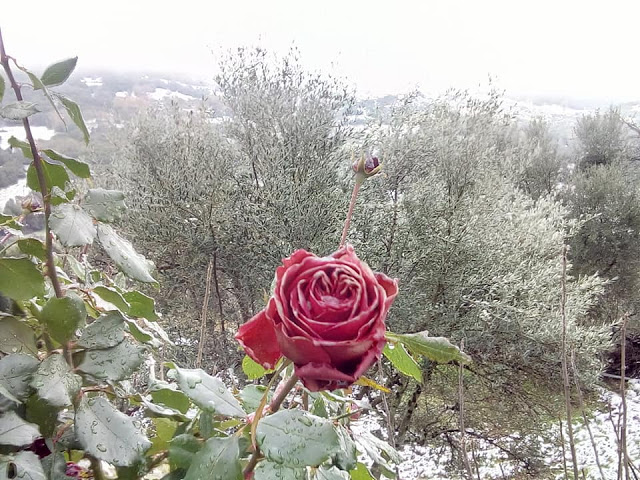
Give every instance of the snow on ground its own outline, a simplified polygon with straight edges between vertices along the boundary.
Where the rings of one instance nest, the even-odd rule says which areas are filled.
[[[3,210],[8,200],[17,196],[25,196],[31,191],[26,185],[26,178],[19,179],[17,183],[5,188],[0,189],[0,214]]]
[[[617,393],[603,389],[601,393],[602,405],[592,413],[589,423],[598,452],[598,457],[606,480],[617,480],[618,457],[615,428],[621,417],[621,397]],[[448,449],[407,445],[399,450],[404,460],[399,466],[399,480],[444,480],[464,477],[446,470],[451,457]],[[629,457],[636,467],[640,466],[640,380],[633,380],[628,383],[626,399],[627,407],[627,446]],[[504,454],[496,448],[486,444],[475,443],[475,452],[479,465],[479,479],[505,479],[513,470],[513,463],[503,461]],[[600,479],[596,458],[588,433],[583,421],[579,419],[574,422],[574,433],[579,469],[587,479]],[[358,433],[369,432],[381,432],[384,438],[386,431],[377,416],[370,414],[363,416],[351,425],[357,440]],[[563,470],[562,451],[553,445],[543,443],[541,447],[546,456],[547,464],[557,472],[555,479],[559,480],[563,478]],[[572,468],[567,444],[567,459],[568,469]],[[472,455],[471,448],[467,447],[469,459]],[[553,426],[553,434],[557,433],[557,426]]]
[[[88,86],[88,87],[101,86],[103,85],[103,81],[102,77],[85,77],[81,79],[81,82]]]
[[[3,127],[0,127],[0,148],[5,149],[9,148],[8,139],[13,136],[20,140],[25,141],[26,139],[26,135],[23,126],[7,126]],[[33,136],[37,140],[50,140],[56,133],[55,131],[43,126],[32,126],[31,128]]]
[[[196,98],[192,96],[183,94],[179,92],[177,92],[162,88],[156,88],[154,92],[147,95],[154,100],[161,100],[168,97],[171,98],[176,98],[187,101],[196,100]]]

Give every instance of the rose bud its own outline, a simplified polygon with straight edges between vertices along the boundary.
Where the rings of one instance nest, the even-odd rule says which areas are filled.
[[[357,161],[353,163],[352,167],[356,175],[360,177],[360,181],[373,176],[380,172],[382,167],[379,160],[377,156],[371,156],[371,154],[367,152]]]
[[[304,250],[296,250],[276,271],[275,289],[265,309],[239,328],[236,338],[251,358],[265,368],[272,369],[282,355],[294,363],[296,374],[310,391],[330,390],[349,387],[379,358],[385,343],[385,319],[398,291],[397,282],[381,273],[375,273],[357,257],[352,246],[347,245],[328,257],[319,257]]]

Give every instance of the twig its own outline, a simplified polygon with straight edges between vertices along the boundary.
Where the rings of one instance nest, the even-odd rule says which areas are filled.
[[[473,476],[470,464],[466,447],[466,443],[464,419],[464,396],[463,373],[463,365],[459,364],[458,381],[458,392],[459,414],[460,442],[460,447],[463,459],[465,469],[468,479],[472,480]],[[461,340],[460,350],[464,352],[464,340]]]
[[[562,421],[563,420],[559,419],[559,431],[561,446],[563,464],[564,478],[567,479],[568,477],[568,473],[566,457],[566,451],[564,437],[563,426]]]
[[[206,277],[205,292],[201,314],[201,322],[200,335],[197,354],[196,362],[195,364],[196,368],[200,368],[202,363],[202,359],[204,347],[208,308],[213,266],[213,260],[210,260],[208,266]]]
[[[341,248],[344,246],[351,221],[353,214],[359,189],[363,181],[357,174],[350,202],[349,207],[348,213],[345,222],[342,234],[339,247]]]
[[[579,475],[575,445],[573,433],[572,414],[569,377],[567,365],[567,328],[566,305],[567,297],[566,286],[567,254],[568,248],[565,243],[562,252],[562,267],[561,286],[562,290],[561,301],[562,335],[561,361],[566,412],[567,412],[567,429],[572,462],[573,466],[574,480],[578,480]]]
[[[620,389],[622,412],[622,422],[620,430],[620,443],[624,465],[625,479],[630,480],[629,463],[629,459],[628,455],[626,434],[627,424],[626,384],[626,328],[629,315],[625,313],[622,318],[621,335],[621,352],[620,381]]]
[[[593,435],[588,418],[585,412],[582,392],[579,381],[578,372],[575,359],[575,350],[571,349],[571,361],[575,385],[578,396],[579,405],[585,425],[587,429],[594,454],[595,461],[602,479],[602,480],[606,480],[600,463],[598,451]]]
[[[277,412],[290,390],[294,387],[298,380],[298,378],[294,373],[286,382],[278,393],[272,400],[268,408],[271,413]],[[243,471],[243,475],[245,479],[252,478],[252,473],[261,456],[260,450],[257,444],[254,444],[254,451],[251,456],[248,463]],[[259,407],[254,418],[253,422],[259,422],[261,415],[257,414],[259,410],[261,414],[261,409]],[[286,365],[284,363],[280,370],[274,374],[271,384],[275,378],[277,378],[279,373]],[[265,395],[265,399],[270,387],[270,386],[268,386]],[[256,430],[252,429],[252,439]]]

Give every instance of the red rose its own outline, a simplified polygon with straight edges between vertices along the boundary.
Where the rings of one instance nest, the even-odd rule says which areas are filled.
[[[397,292],[397,282],[380,273],[375,273],[364,263],[358,260],[352,246],[348,245],[330,256],[321,258],[304,250],[296,250],[276,271],[275,288],[266,308],[240,327],[236,337],[251,358],[266,368],[272,368],[282,355],[294,362],[297,375],[309,390],[314,391],[344,388],[355,382],[380,356],[385,343],[385,319]]]

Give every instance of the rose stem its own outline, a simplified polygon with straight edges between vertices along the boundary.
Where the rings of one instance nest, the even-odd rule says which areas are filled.
[[[343,230],[339,247],[340,249],[344,246],[355,206],[356,200],[360,187],[363,182],[363,180],[360,175],[356,175],[356,179],[353,190],[347,216]]]
[[[294,373],[287,381],[276,397],[274,397],[269,405],[269,411],[273,413],[277,412],[287,395],[298,381],[298,377]],[[252,479],[252,473],[260,457],[260,451],[257,445],[243,472],[244,479]]]

